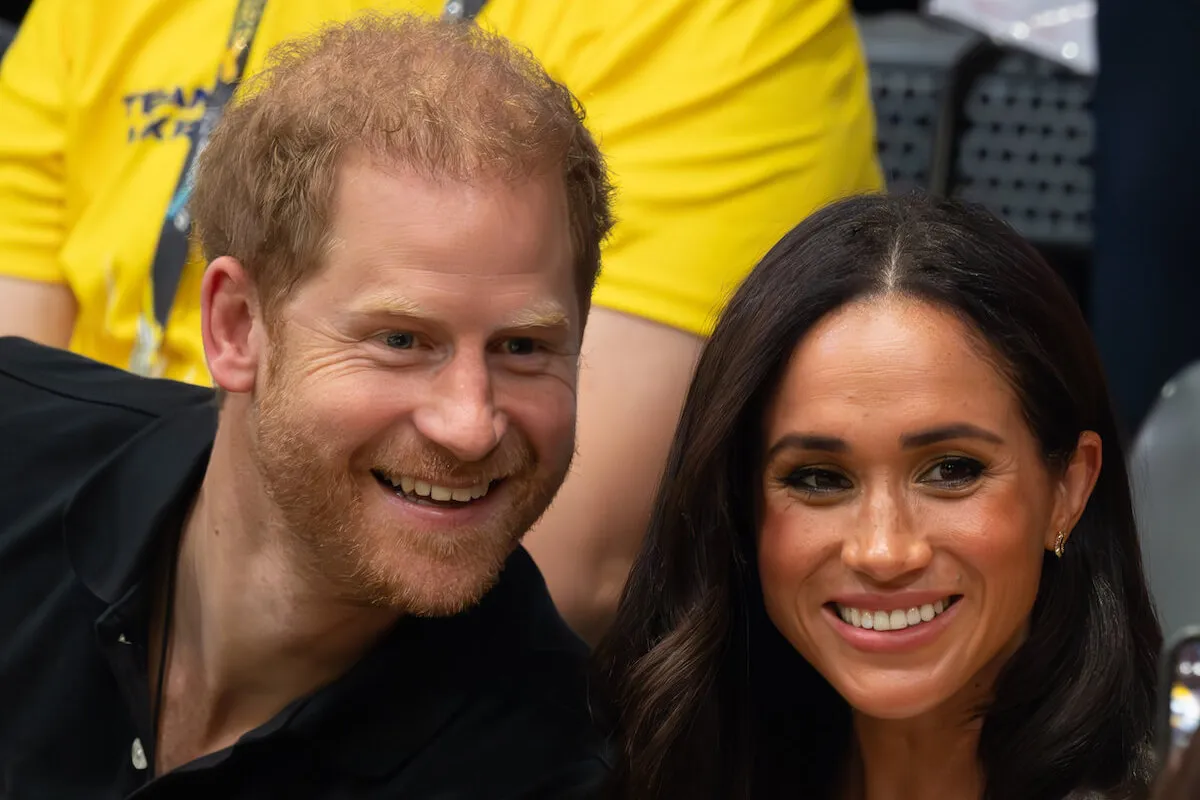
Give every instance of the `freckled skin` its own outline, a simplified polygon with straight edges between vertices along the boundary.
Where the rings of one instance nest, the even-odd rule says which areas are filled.
[[[432,182],[400,170],[384,170],[360,157],[345,164],[340,175],[329,251],[323,268],[289,297],[269,337],[269,359],[258,378],[256,455],[269,492],[314,564],[352,598],[421,613],[451,613],[476,600],[495,580],[505,559],[560,486],[573,454],[577,365],[583,322],[575,279],[565,192],[557,177],[536,177],[513,183],[485,180],[476,183]],[[380,485],[372,471],[429,478],[506,479],[491,497],[488,518],[450,529],[410,515]]]
[[[897,720],[968,707],[989,692],[998,668],[1021,641],[1037,593],[1044,551],[1052,547],[1058,529],[1078,518],[1095,477],[1074,469],[1069,474],[1087,485],[1072,491],[1046,466],[1012,389],[986,356],[985,348],[957,318],[933,306],[901,297],[852,304],[822,320],[796,349],[764,421],[766,449],[786,434],[798,432],[842,439],[847,449],[836,453],[792,447],[781,449],[764,464],[758,558],[766,607],[774,624],[856,710],[869,717]],[[934,590],[964,596],[941,636],[916,650],[896,653],[869,653],[855,649],[837,633],[824,607],[836,593]],[[902,446],[903,436],[961,422],[992,432],[1000,443],[969,436],[917,447]]]

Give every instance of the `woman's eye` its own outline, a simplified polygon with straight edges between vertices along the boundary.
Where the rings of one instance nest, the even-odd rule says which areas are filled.
[[[402,350],[406,349],[410,349],[415,346],[416,342],[415,336],[412,333],[398,332],[388,334],[385,338],[385,343],[389,348]]]
[[[524,337],[518,337],[505,340],[502,347],[504,353],[510,355],[532,355],[536,350],[536,343],[532,338]]]
[[[984,467],[979,461],[966,457],[956,456],[943,458],[930,468],[921,478],[921,482],[939,484],[954,488],[959,488],[969,485],[979,478],[983,471]]]
[[[851,481],[840,473],[828,469],[810,468],[794,470],[783,479],[783,483],[791,488],[811,494],[825,494],[852,489]]]

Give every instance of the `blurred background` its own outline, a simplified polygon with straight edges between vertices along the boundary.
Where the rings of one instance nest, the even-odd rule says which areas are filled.
[[[1191,259],[1196,233],[1173,232],[1188,243],[1161,243],[1149,253],[1142,236],[1166,231],[1196,210],[1194,190],[1184,197],[1169,175],[1188,176],[1180,185],[1196,182],[1196,157],[1188,145],[1160,157],[1165,175],[1135,175],[1147,170],[1144,155],[1135,151],[1160,138],[1163,128],[1183,127],[1182,138],[1200,122],[1174,125],[1170,119],[1184,120],[1198,102],[1193,80],[1200,78],[1200,21],[1161,16],[1173,7],[1200,20],[1200,7],[1192,0],[1135,0],[1102,0],[1097,4],[1039,3],[1048,7],[1098,9],[1101,51],[1108,58],[1098,77],[1090,70],[1078,71],[957,22],[935,17],[918,0],[855,0],[863,41],[869,59],[880,157],[890,190],[917,188],[979,201],[1004,217],[1041,248],[1067,280],[1096,329],[1119,407],[1131,437],[1136,432],[1167,379],[1200,354],[1200,326],[1192,318],[1199,270],[1188,266],[1182,294],[1166,276],[1143,282],[1137,274],[1159,268],[1123,265],[1110,277],[1106,259]],[[8,30],[0,31],[0,47],[7,43],[30,3],[14,0],[0,5]],[[1113,203],[1097,195],[1097,171],[1111,171]],[[1181,318],[1191,320],[1189,327],[1170,330],[1173,300],[1183,304]],[[1120,157],[1110,158],[1097,127],[1107,125]],[[1161,209],[1144,210],[1155,203],[1188,209],[1168,220]],[[1096,229],[1111,217],[1122,226],[1098,238]],[[1105,37],[1105,16],[1121,25],[1121,35]],[[1136,97],[1142,122],[1125,120]],[[1155,297],[1138,297],[1147,282],[1159,285]],[[1105,120],[1105,81],[1113,113]],[[1127,194],[1138,189],[1147,193],[1131,201]],[[1150,220],[1126,219],[1143,211]],[[1161,97],[1156,110],[1145,107]]]
[[[877,148],[889,190],[916,188],[980,202],[1009,221],[1041,250],[1067,281],[1091,323],[1133,454],[1133,470],[1149,568],[1169,631],[1196,616],[1191,611],[1200,605],[1200,538],[1195,521],[1200,518],[1200,271],[1200,90],[1200,4],[1195,0],[1096,0],[1089,2],[1010,0],[857,0],[853,3],[868,61],[877,128]],[[1011,22],[1006,32],[944,12],[955,5],[1013,17],[1015,8],[1034,5],[1043,9],[1041,23],[1087,34],[1046,47],[1033,41],[1033,20]],[[26,2],[0,3],[0,51],[7,44],[30,4]]]

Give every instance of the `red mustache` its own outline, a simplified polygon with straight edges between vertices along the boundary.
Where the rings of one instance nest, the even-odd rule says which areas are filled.
[[[437,484],[472,485],[486,483],[532,471],[536,461],[532,448],[522,436],[510,434],[484,460],[464,463],[443,447],[433,443],[386,450],[372,459],[375,471],[396,478],[406,476]]]

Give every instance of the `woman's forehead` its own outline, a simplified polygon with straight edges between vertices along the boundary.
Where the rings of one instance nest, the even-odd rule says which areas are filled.
[[[802,424],[850,427],[866,424],[911,427],[945,422],[990,420],[992,425],[1020,422],[1018,400],[1007,379],[996,368],[995,359],[987,357],[978,336],[953,313],[919,300],[893,297],[851,304],[832,313],[816,324],[793,351],[768,413],[768,426]]]

